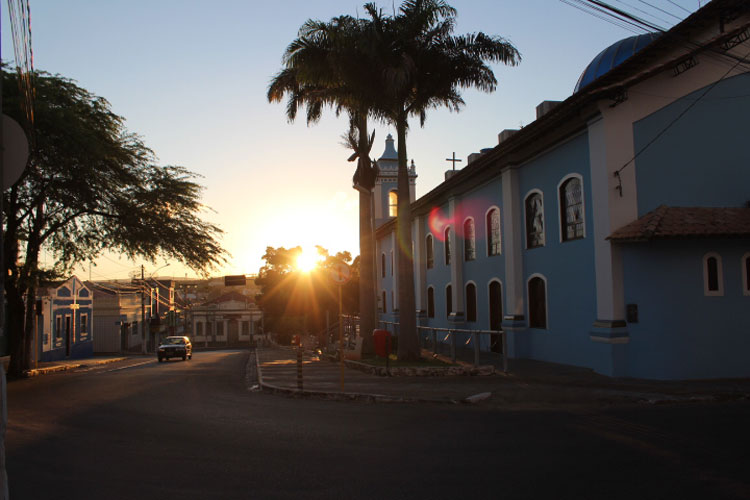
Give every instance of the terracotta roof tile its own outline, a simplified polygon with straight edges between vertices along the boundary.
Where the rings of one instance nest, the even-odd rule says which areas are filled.
[[[722,207],[669,207],[662,205],[635,221],[613,232],[607,239],[617,242],[638,241],[649,241],[655,239],[686,238],[731,237],[750,237],[750,208]]]

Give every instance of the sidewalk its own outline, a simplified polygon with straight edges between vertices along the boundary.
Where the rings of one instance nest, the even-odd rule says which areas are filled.
[[[125,356],[93,356],[95,357],[72,360],[63,360],[48,362],[39,362],[37,368],[25,372],[25,377],[33,377],[46,374],[94,366],[108,364],[129,359]]]
[[[322,359],[310,351],[304,354],[302,368],[302,391],[298,387],[296,349],[276,346],[259,348],[250,357],[248,372],[257,370],[257,386],[264,391],[299,396],[349,400],[354,399],[373,402],[404,402],[465,403],[486,402],[506,408],[559,408],[565,406],[595,406],[639,403],[652,404],[672,402],[713,401],[750,399],[750,379],[701,380],[697,381],[656,381],[633,379],[616,379],[599,375],[588,369],[529,360],[509,360],[509,372],[504,374],[496,365],[495,375],[480,376],[454,375],[428,377],[371,375],[347,366],[344,370],[344,385],[342,391],[340,363]],[[499,356],[494,362],[500,364]]]

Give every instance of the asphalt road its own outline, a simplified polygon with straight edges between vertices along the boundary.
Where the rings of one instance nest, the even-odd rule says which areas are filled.
[[[196,352],[191,361],[174,360],[159,364],[153,359],[138,359],[75,372],[48,375],[9,383],[9,425],[6,444],[11,499],[222,499],[363,498],[383,500],[404,498],[453,499],[563,498],[582,499],[750,498],[750,402],[700,403],[561,411],[505,411],[490,405],[458,406],[431,404],[375,404],[299,399],[248,391],[245,376],[247,351]]]

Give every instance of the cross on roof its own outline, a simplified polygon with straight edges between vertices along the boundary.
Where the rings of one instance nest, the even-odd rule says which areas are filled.
[[[461,159],[457,159],[456,156],[455,152],[452,153],[452,158],[447,158],[446,161],[452,162],[453,168],[454,171],[456,167],[456,162],[460,162],[462,161]]]

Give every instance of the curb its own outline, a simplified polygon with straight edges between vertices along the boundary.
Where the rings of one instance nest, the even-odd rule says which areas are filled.
[[[258,358],[257,349],[254,354],[258,380],[258,385],[261,391],[271,394],[285,395],[291,397],[323,399],[334,401],[362,401],[372,403],[426,403],[457,404],[463,401],[447,399],[411,398],[406,397],[390,396],[380,394],[345,392],[334,392],[305,390],[283,387],[263,382],[262,371]]]
[[[115,358],[95,361],[85,360],[80,363],[72,363],[42,368],[33,369],[25,371],[23,375],[24,378],[30,378],[51,373],[67,371],[82,368],[93,366],[104,365],[128,359],[127,357],[121,357],[119,358]]]

